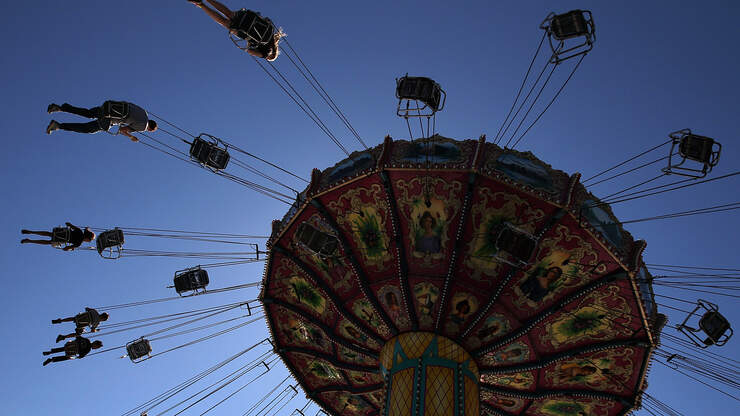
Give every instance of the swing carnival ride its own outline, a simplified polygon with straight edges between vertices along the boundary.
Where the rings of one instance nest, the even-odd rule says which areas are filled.
[[[92,228],[100,233],[92,250],[109,259],[133,256],[162,256],[221,260],[177,270],[171,280],[177,296],[98,308],[113,310],[261,286],[258,299],[106,325],[94,337],[156,325],[168,325],[124,344],[91,355],[121,348],[135,364],[265,319],[271,338],[261,340],[123,414],[142,416],[253,351],[264,351],[243,366],[158,414],[186,405],[178,415],[244,376],[252,377],[246,384],[210,407],[205,414],[283,363],[291,373],[244,414],[278,414],[302,390],[309,401],[291,414],[306,416],[310,405],[319,405],[318,415],[530,415],[534,416],[625,415],[641,408],[652,414],[679,414],[645,391],[650,363],[660,362],[686,375],[737,389],[737,362],[730,359],[721,365],[704,360],[697,351],[724,346],[732,337],[732,326],[713,302],[687,301],[655,293],[654,286],[703,291],[718,278],[738,276],[736,268],[727,270],[647,264],[642,257],[647,243],[633,238],[624,225],[634,222],[703,214],[738,208],[738,203],[627,221],[617,220],[610,205],[737,175],[704,179],[719,162],[721,144],[685,129],[670,134],[668,141],[586,179],[555,169],[531,153],[514,150],[564,88],[595,43],[595,26],[590,11],[575,10],[562,14],[549,14],[542,24],[543,37],[512,106],[493,140],[454,140],[436,133],[436,113],[444,108],[447,96],[440,84],[427,77],[404,76],[396,80],[396,114],[407,122],[409,140],[386,138],[381,145],[368,148],[329,96],[326,102],[366,149],[350,153],[326,129],[322,129],[348,157],[329,168],[313,171],[305,189],[300,192],[263,173],[262,178],[293,191],[290,195],[226,172],[235,166],[256,173],[254,168],[228,154],[231,149],[301,179],[296,175],[210,134],[192,135],[158,116],[161,121],[190,136],[192,141],[161,127],[162,132],[191,147],[181,151],[142,132],[143,144],[289,205],[284,218],[273,221],[264,253],[251,240],[259,236],[118,227],[112,229]],[[129,249],[130,235],[249,245],[250,252],[170,252]],[[212,280],[206,269],[265,261],[263,281],[205,290]],[[598,199],[590,190],[593,186],[667,160],[659,176]],[[537,116],[529,117],[555,70],[566,62],[575,62],[569,76]],[[157,341],[237,321],[243,322],[158,352]],[[553,52],[520,103],[521,94],[546,36]],[[669,144],[669,155],[620,173],[611,172]],[[266,40],[275,30],[252,15],[246,32]],[[684,338],[667,333],[665,309],[682,311],[686,319],[674,327]],[[662,297],[695,305],[692,312],[659,302]],[[675,174],[686,178],[652,187],[644,186]],[[284,91],[319,127],[323,126],[284,87]],[[288,42],[285,57],[303,63]],[[236,311],[241,315],[215,322],[210,318]],[[420,132],[415,140],[410,120],[418,119]],[[64,247],[64,231],[59,229],[59,246]],[[656,270],[674,275],[653,275]]]
[[[382,146],[357,153],[334,167],[312,175],[312,182],[286,218],[274,224],[262,296],[275,348],[308,395],[331,414],[391,415],[434,414],[478,415],[478,408],[494,414],[548,414],[625,414],[638,404],[647,366],[664,318],[657,313],[652,292],[641,255],[646,243],[633,240],[605,206],[578,184],[579,174],[571,176],[555,170],[528,153],[505,150],[481,140],[460,142],[434,135],[431,140],[393,141],[388,137]],[[578,218],[584,206],[587,210],[584,222]]]

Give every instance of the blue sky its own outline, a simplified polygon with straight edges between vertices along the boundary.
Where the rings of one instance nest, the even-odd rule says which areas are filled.
[[[3,44],[1,115],[5,150],[0,153],[4,191],[0,259],[4,269],[3,316],[4,414],[118,414],[264,337],[268,332],[261,322],[219,338],[135,365],[115,352],[43,368],[41,351],[51,346],[58,329],[49,324],[54,317],[72,315],[86,306],[107,305],[169,296],[172,272],[196,264],[198,260],[141,258],[107,261],[90,252],[69,253],[19,244],[21,228],[50,228],[65,222],[102,227],[144,227],[267,235],[271,220],[284,216],[287,206],[115,135],[44,134],[49,102],[94,106],[109,98],[130,100],[190,131],[211,133],[308,178],[311,169],[329,167],[345,156],[261,71],[251,59],[232,45],[224,30],[187,2],[130,0],[126,2],[91,1],[73,2],[43,1],[7,3],[0,19]],[[394,79],[406,73],[429,76],[441,83],[448,95],[447,106],[437,119],[438,133],[463,140],[485,133],[492,139],[506,114],[541,34],[538,25],[548,12],[591,7],[597,26],[597,43],[557,101],[519,146],[567,173],[581,172],[585,177],[665,140],[669,132],[687,127],[721,141],[724,151],[715,175],[737,171],[740,81],[738,3],[729,1],[693,2],[463,2],[279,2],[230,0],[228,6],[258,9],[285,29],[289,39],[368,144],[378,145],[386,134],[406,139],[406,124],[395,116]],[[738,214],[732,212],[628,225],[627,230],[649,243],[644,258],[651,263],[737,268]],[[739,183],[736,178],[614,206],[618,218],[632,219],[735,202]],[[738,402],[684,379],[660,365],[652,365],[647,392],[689,415],[730,414]],[[121,311],[114,319],[125,320],[256,298],[256,289]],[[261,280],[262,264],[217,269],[210,275],[214,288]],[[217,414],[242,414],[262,391],[280,381],[287,372],[280,367],[261,387],[244,392],[219,408]],[[173,241],[131,237],[130,247],[176,251],[224,249]],[[305,95],[349,149],[361,148],[319,100],[307,91]],[[646,172],[592,189],[599,196],[651,177]],[[708,295],[734,323],[740,321],[736,300]],[[738,340],[714,351],[738,360]],[[276,62],[298,86],[304,85],[283,57]],[[132,333],[105,340],[107,346],[123,344],[138,335]],[[572,62],[557,71],[552,85],[559,85]],[[658,289],[658,293],[695,298],[691,293]],[[305,399],[300,394],[285,410],[303,406]],[[681,314],[668,311],[671,325],[678,323]],[[153,347],[163,349],[177,344],[169,339]],[[284,177],[294,187],[301,182]]]

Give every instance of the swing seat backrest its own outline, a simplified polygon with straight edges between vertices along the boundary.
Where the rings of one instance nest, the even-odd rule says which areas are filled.
[[[243,10],[236,13],[232,22],[232,26],[236,31],[235,35],[242,39],[246,40],[253,46],[263,45],[271,42],[274,34],[274,26],[271,20],[262,16],[251,10]]]
[[[207,165],[213,168],[218,170],[222,170],[226,168],[230,159],[230,156],[226,150],[219,148],[212,148],[208,160]]]
[[[558,40],[564,40],[581,36],[589,35],[589,27],[586,18],[581,10],[574,10],[563,14],[554,16],[551,23],[551,34]]]
[[[102,105],[103,113],[103,118],[109,118],[115,120],[122,120],[128,117],[130,109],[129,108],[129,103],[120,101],[107,101]]]
[[[124,243],[124,235],[122,230],[116,228],[116,229],[105,231],[99,234],[96,240],[96,246],[98,253],[102,253],[105,249],[122,246]]]
[[[52,231],[52,244],[61,244],[68,243],[70,238],[70,231],[69,227],[54,227]]]
[[[396,96],[400,99],[417,100],[421,101],[435,111],[439,110],[441,99],[441,89],[439,85],[429,78],[423,77],[412,77],[404,76],[398,80],[396,92]]]
[[[197,268],[196,269],[188,270],[177,273],[174,278],[174,285],[177,293],[180,294],[185,292],[196,291],[200,289],[204,289],[209,283],[209,279],[207,271],[203,269]]]
[[[72,341],[65,343],[64,348],[65,355],[69,357],[73,357],[77,355],[78,353],[77,342],[75,341]]]
[[[126,344],[126,349],[128,357],[133,361],[137,360],[146,356],[151,353],[152,349],[148,340],[143,338],[139,339]]]
[[[679,147],[679,152],[682,157],[705,164],[709,164],[711,162],[712,152],[714,144],[714,140],[712,138],[689,134],[682,138]]]
[[[217,170],[225,169],[230,159],[230,156],[226,150],[220,148],[215,144],[198,137],[193,140],[190,151],[190,156],[196,161],[201,164]]]
[[[703,315],[699,322],[699,326],[707,335],[709,339],[715,343],[730,329],[730,322],[722,315],[718,311],[710,310]]]

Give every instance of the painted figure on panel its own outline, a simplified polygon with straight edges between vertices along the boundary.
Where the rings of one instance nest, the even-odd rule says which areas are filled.
[[[436,228],[437,222],[429,211],[425,211],[419,221],[420,232],[417,233],[415,250],[428,254],[441,252],[441,239],[439,235],[439,230],[437,226]]]
[[[564,251],[555,251],[538,263],[529,274],[526,280],[520,284],[519,288],[528,299],[533,302],[539,302],[549,294],[561,286],[566,277],[565,274],[575,276],[578,272],[578,268],[572,265],[569,266],[570,254]]]
[[[455,324],[462,324],[468,317],[471,314],[477,310],[478,304],[478,300],[469,293],[459,292],[453,296],[452,302],[453,308],[450,318]]]
[[[444,201],[436,198],[423,198],[419,197],[413,199],[411,203],[410,222],[410,239],[413,251],[416,257],[434,255],[441,258],[444,245],[444,234],[446,233],[447,219],[447,214]]]
[[[526,389],[530,387],[534,382],[534,378],[532,374],[527,372],[520,373],[503,375],[494,375],[488,376],[490,382],[503,386],[504,386],[522,389]]]
[[[371,326],[377,328],[380,324],[380,322],[372,307],[368,301],[364,298],[358,300],[353,304],[352,309],[355,314],[366,322]]]
[[[423,317],[431,317],[436,302],[439,294],[439,289],[431,283],[423,282],[414,286],[414,294],[418,302],[419,314]]]
[[[386,308],[389,316],[394,322],[398,320],[401,316],[401,309],[399,301],[400,293],[397,288],[391,286],[387,286],[382,288],[379,292],[381,296],[381,300]]]
[[[498,405],[504,407],[510,407],[508,408],[514,407],[517,403],[515,400],[507,398],[501,398],[497,397],[493,399],[493,402]]]
[[[523,361],[529,357],[529,347],[524,343],[519,342],[515,342],[505,347],[505,349],[494,354],[494,359],[498,362],[510,363],[514,363]]]
[[[520,286],[520,288],[527,298],[535,302],[539,302],[550,292],[551,288],[562,276],[563,272],[560,267],[550,267],[544,271],[540,270],[535,273],[530,274],[528,278]]]
[[[486,342],[498,335],[509,328],[508,324],[503,316],[498,314],[495,314],[488,317],[485,321],[481,328],[476,333],[477,337],[481,339],[482,342]]]
[[[588,377],[598,373],[600,369],[593,365],[587,364],[582,365],[577,363],[566,363],[559,366],[556,371],[560,380],[566,382],[585,382]],[[609,370],[602,370],[605,371]]]
[[[361,332],[357,330],[353,325],[347,324],[342,327],[344,333],[348,338],[353,339],[359,342],[364,344],[369,338]]]

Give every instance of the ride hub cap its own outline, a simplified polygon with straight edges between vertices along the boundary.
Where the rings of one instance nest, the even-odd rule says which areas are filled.
[[[478,384],[480,376],[477,366],[470,354],[452,340],[427,332],[408,332],[391,339],[383,347],[380,354],[381,370],[386,382],[386,400],[383,416],[434,415],[479,416],[479,391]]]

